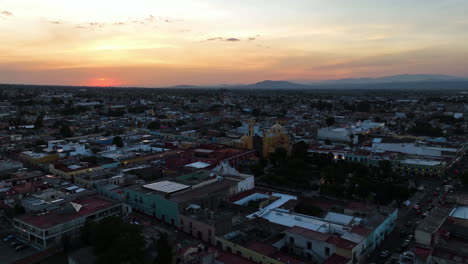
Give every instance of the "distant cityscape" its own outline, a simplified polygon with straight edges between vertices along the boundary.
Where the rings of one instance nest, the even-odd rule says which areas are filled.
[[[267,81],[244,87],[220,87],[137,88],[4,85],[0,87],[0,241],[1,263],[123,263],[246,264],[309,263],[332,264],[381,263],[464,263],[468,260],[468,91],[465,80],[418,80],[409,82],[373,83],[381,88],[337,83],[331,90],[287,82]]]

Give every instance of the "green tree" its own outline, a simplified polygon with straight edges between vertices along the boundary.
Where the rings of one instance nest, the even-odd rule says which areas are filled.
[[[150,122],[147,127],[149,129],[157,130],[160,129],[160,128],[161,125],[159,121],[152,121],[154,122]]]
[[[13,208],[13,214],[14,216],[18,216],[23,214],[25,213],[25,209],[22,205],[18,204],[16,204]]]
[[[468,187],[468,171],[466,171],[460,175],[460,179],[462,183],[465,187]]]
[[[158,240],[157,240],[155,244],[157,255],[157,256],[154,262],[156,264],[170,264],[172,263],[173,255],[173,251],[171,246],[169,242],[167,233],[160,232],[159,235],[160,236]]]
[[[141,228],[137,225],[126,223],[119,217],[107,217],[98,222],[94,222],[85,224],[83,233],[87,235],[88,242],[93,248],[93,250],[98,259],[97,263],[115,263],[138,264],[143,263],[143,258],[145,242],[141,233]]]
[[[37,116],[35,122],[34,121],[35,129],[39,129],[43,127],[43,117],[44,116],[41,115]]]
[[[331,116],[332,117],[327,117],[325,121],[328,127],[329,127],[335,124],[335,118]]]
[[[124,144],[122,138],[120,136],[116,136],[113,138],[113,142],[112,143],[118,147],[120,148],[124,146]]]
[[[65,138],[70,137],[74,136],[73,135],[73,133],[71,129],[68,125],[64,124],[60,127],[60,128],[59,132],[61,136]]]

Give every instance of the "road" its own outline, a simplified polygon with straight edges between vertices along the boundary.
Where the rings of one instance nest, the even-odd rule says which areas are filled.
[[[412,248],[414,244],[414,240],[412,240],[407,247],[402,247],[403,242],[407,239],[409,235],[414,235],[414,231],[419,223],[424,217],[424,213],[432,210],[432,207],[436,207],[441,199],[442,200],[445,192],[444,188],[443,179],[437,178],[419,178],[416,181],[420,186],[424,186],[424,190],[418,191],[409,199],[411,203],[409,206],[402,205],[399,209],[399,214],[395,230],[384,240],[382,244],[377,247],[371,257],[368,263],[387,263],[390,258],[399,258],[400,253],[408,249]],[[386,258],[381,258],[380,255],[383,250],[387,250],[391,252],[390,256]],[[446,184],[455,184],[455,178],[451,182],[447,181]],[[420,215],[414,207],[417,205],[419,207]]]

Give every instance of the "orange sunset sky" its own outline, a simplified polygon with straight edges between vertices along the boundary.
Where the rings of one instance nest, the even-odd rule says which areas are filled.
[[[435,73],[468,77],[468,1],[464,0],[253,0],[128,0],[0,0],[0,83],[80,85],[105,86],[164,86],[185,84],[206,85],[250,83],[268,79],[302,81],[362,77],[374,77],[398,74]]]

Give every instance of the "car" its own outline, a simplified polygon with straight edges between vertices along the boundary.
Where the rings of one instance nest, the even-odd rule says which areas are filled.
[[[416,210],[420,209],[419,208],[419,205],[417,204],[412,207],[412,208]]]
[[[381,258],[386,258],[390,255],[390,251],[386,250],[383,250],[380,255]]]
[[[10,235],[9,235],[4,238],[3,237],[3,242],[8,242],[12,240],[13,238],[14,240],[14,235],[12,234]]]
[[[429,211],[427,211],[422,215],[426,217],[429,215]]]
[[[421,211],[419,210],[417,210],[416,213],[417,215],[421,215]]]
[[[409,235],[408,238],[409,240],[413,240],[414,238],[414,236],[413,235]]]
[[[15,251],[20,251],[26,248],[27,248],[27,246],[22,244],[22,245],[17,246],[15,249]]]
[[[437,196],[439,194],[436,190],[434,193],[433,191],[433,196]]]
[[[10,246],[14,248],[21,244],[21,243],[17,241],[12,241],[14,242],[10,243]]]
[[[402,238],[406,236],[407,235],[407,231],[405,230],[401,230],[400,233],[400,237]]]

